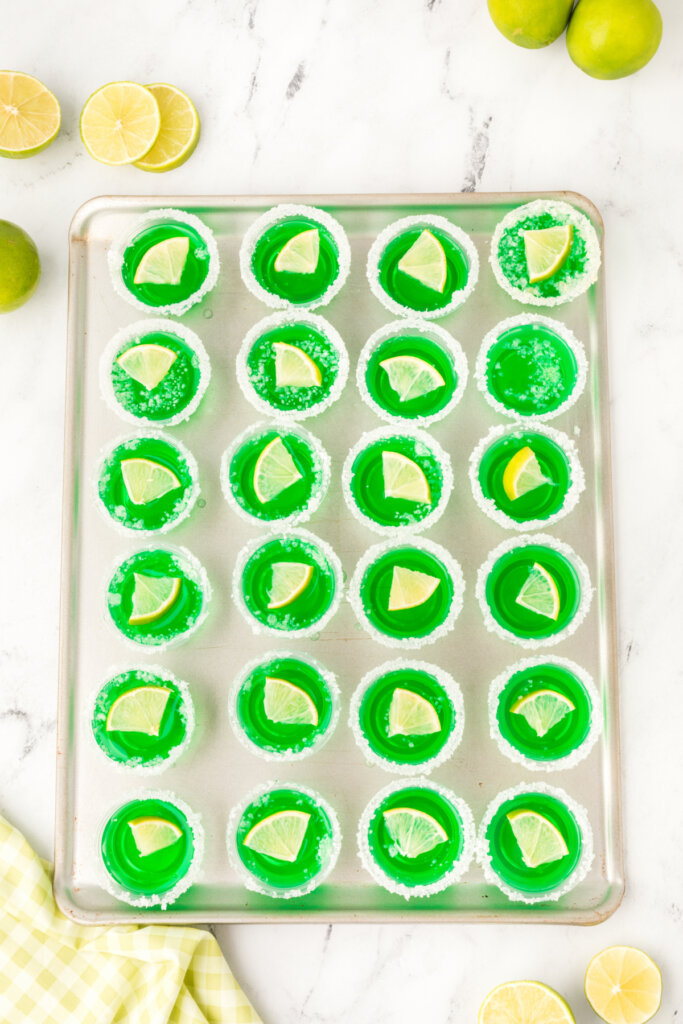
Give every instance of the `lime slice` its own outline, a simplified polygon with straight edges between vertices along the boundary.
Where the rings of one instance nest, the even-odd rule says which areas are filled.
[[[249,831],[243,841],[243,845],[256,852],[277,860],[292,862],[296,861],[303,842],[311,815],[306,812],[294,810],[285,810],[273,814],[261,820]]]
[[[164,849],[174,844],[182,837],[183,833],[181,829],[173,823],[160,818],[145,817],[130,821],[129,826],[133,835],[134,842],[141,857],[145,857]]]
[[[176,285],[180,283],[187,258],[190,242],[188,236],[175,236],[166,239],[152,246],[144,253],[135,273],[134,284]]]
[[[142,159],[135,162],[136,167],[149,172],[164,172],[176,168],[185,162],[194,151],[199,140],[200,122],[196,109],[187,95],[173,86],[165,84],[153,84],[146,87],[156,100],[159,108],[160,118],[160,129],[153,146]]]
[[[568,848],[560,831],[549,821],[537,812],[523,809],[511,812],[506,815],[518,844],[524,863],[527,867],[532,868],[561,859],[569,853]]]
[[[286,680],[266,676],[264,707],[266,716],[272,721],[284,724],[317,726],[319,721],[318,711],[314,702],[305,691]]]
[[[398,269],[418,281],[426,287],[436,292],[443,293],[447,278],[447,264],[446,257],[443,247],[436,237],[428,230],[423,230],[411,247],[407,250],[398,262]]]
[[[322,382],[322,375],[319,367],[310,356],[298,347],[280,342],[275,342],[273,346],[275,353],[275,378],[277,387],[310,387],[319,386]]]
[[[566,696],[551,690],[539,690],[519,698],[510,709],[512,713],[521,715],[527,722],[531,728],[539,737],[543,737],[557,724],[575,709],[575,705]]]
[[[662,993],[662,980],[660,970],[650,957],[637,948],[625,946],[612,946],[596,955],[589,964],[585,978],[585,995],[594,1011],[608,1024],[645,1024],[660,1008]]]
[[[128,691],[120,696],[112,705],[107,716],[106,731],[136,732],[151,736],[158,736],[164,713],[172,692],[168,687],[142,686]]]
[[[431,363],[416,356],[400,355],[381,360],[379,364],[387,373],[392,390],[398,395],[400,402],[410,401],[423,396],[445,385],[445,380],[439,372]]]
[[[33,156],[48,146],[58,134],[61,121],[60,107],[56,98],[38,79],[20,72],[0,71],[0,156],[14,158]]]
[[[290,453],[279,435],[266,445],[261,452],[257,460],[254,471],[253,480],[254,491],[259,501],[264,504],[269,502],[302,478],[302,474],[297,467]]]
[[[132,598],[132,611],[128,621],[130,625],[140,625],[150,623],[160,618],[173,604],[179,595],[181,582],[180,578],[150,576],[134,572],[134,588]]]
[[[570,223],[537,230],[528,230],[523,232],[526,263],[530,283],[534,284],[551,278],[562,266],[570,253],[573,239],[573,227]]]
[[[276,272],[285,272],[301,274],[311,274],[315,272],[318,266],[320,241],[319,231],[316,227],[304,231],[290,238],[280,251],[275,259],[274,268]]]
[[[268,609],[276,609],[289,605],[299,597],[310,583],[313,575],[313,568],[309,563],[287,562],[273,562],[272,567],[272,581],[269,596]]]
[[[397,687],[393,692],[389,710],[389,725],[388,736],[401,735],[408,736],[433,734],[440,731],[441,725],[438,715],[433,705],[426,699],[417,693]]]
[[[431,493],[428,481],[421,467],[414,461],[399,453],[391,451],[382,451],[382,466],[385,497],[402,499],[424,504],[431,504]]]
[[[530,447],[526,446],[516,452],[505,468],[502,481],[504,491],[509,500],[515,500],[527,493],[539,487],[548,482],[542,471],[536,455]]]
[[[157,101],[150,91],[136,83],[123,81],[108,84],[97,90],[87,101],[80,116],[80,132],[85,148],[92,157],[105,164],[114,165],[131,164],[143,158],[153,146],[160,130],[160,115]]]
[[[542,983],[533,981],[507,982],[492,990],[480,1008],[478,1016],[478,1024],[574,1024],[574,1018],[570,1008],[564,999],[555,991]]]
[[[132,503],[138,505],[145,505],[182,486],[177,476],[168,468],[152,460],[141,458],[132,458],[120,461],[121,471],[126,490]]]
[[[428,574],[394,565],[388,605],[388,611],[398,611],[420,606],[430,598],[440,584],[440,579],[433,577]]]
[[[535,562],[516,599],[516,603],[527,609],[547,618],[557,621],[560,609],[560,599],[557,586],[551,574],[540,564]]]
[[[177,354],[168,348],[157,344],[150,343],[136,345],[128,349],[118,357],[117,362],[132,379],[150,391],[159,385],[177,359]]]
[[[438,822],[430,815],[422,811],[407,807],[396,807],[383,812],[383,817],[386,828],[400,855],[407,858],[413,859],[432,850],[438,845],[448,840],[448,834]]]

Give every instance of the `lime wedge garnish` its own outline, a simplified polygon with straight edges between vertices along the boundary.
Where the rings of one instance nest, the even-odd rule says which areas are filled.
[[[146,86],[157,102],[161,119],[159,132],[152,147],[141,160],[136,161],[135,166],[147,172],[164,172],[176,168],[186,161],[195,149],[199,138],[200,124],[197,112],[192,102],[187,95],[175,87],[167,84],[155,84]]]
[[[112,705],[107,716],[106,731],[136,732],[158,737],[164,713],[172,692],[169,688],[157,686],[143,686],[128,691],[120,696]]]
[[[538,812],[527,810],[510,811],[506,816],[511,826],[525,865],[530,868],[535,868],[543,864],[553,862],[566,856],[569,851],[561,832],[549,821]]]
[[[551,574],[539,563],[535,563],[515,600],[517,604],[537,614],[556,621],[560,610],[560,598],[558,588]]]
[[[152,817],[143,817],[129,822],[129,826],[133,835],[134,842],[141,857],[146,857],[170,846],[177,842],[182,836],[183,832],[177,825],[164,819]]]
[[[143,458],[131,458],[120,461],[121,470],[125,488],[132,503],[138,505],[147,504],[182,486],[177,476],[168,468],[152,460]]]
[[[662,996],[662,979],[660,970],[647,954],[636,948],[625,946],[612,946],[597,954],[590,962],[585,975],[585,995],[594,1011],[608,1024],[645,1024],[659,1009]]]
[[[514,500],[548,482],[542,471],[541,467],[535,454],[530,447],[526,446],[517,451],[515,455],[510,459],[504,471],[502,482],[504,491],[509,500]]]
[[[186,236],[173,236],[155,244],[144,253],[135,273],[134,284],[176,285],[180,283],[189,251],[190,239]]]
[[[120,165],[129,164],[141,159],[150,151],[158,135],[160,127],[160,115],[157,101],[150,91],[136,83],[123,81],[110,83],[100,88],[87,101],[80,116],[80,135],[87,151],[95,159],[108,165]]]
[[[140,625],[149,623],[157,620],[171,607],[179,595],[181,582],[181,578],[150,576],[134,572],[134,589],[132,597],[132,611],[128,621],[130,625]]]
[[[268,443],[260,453],[255,466],[253,478],[254,491],[259,501],[264,504],[272,500],[302,478],[302,474],[297,467],[290,453],[279,435]]]
[[[303,842],[311,815],[306,812],[294,810],[286,810],[272,814],[254,825],[243,840],[243,845],[254,851],[277,860],[292,862],[296,861]]]
[[[417,280],[426,287],[436,292],[443,293],[447,278],[447,261],[443,247],[437,238],[428,230],[423,230],[416,240],[400,259],[397,266],[399,270]]]
[[[309,563],[287,562],[273,562],[272,567],[272,580],[269,595],[268,609],[276,609],[289,605],[299,597],[310,583],[313,575],[313,568]]]
[[[284,724],[317,726],[319,719],[318,712],[315,704],[311,698],[305,691],[286,680],[266,676],[265,689],[264,708],[266,716],[272,721]]]
[[[118,357],[117,362],[131,378],[151,392],[162,381],[177,358],[177,354],[168,348],[157,344],[150,343],[137,345],[128,349]]]
[[[387,373],[390,386],[398,396],[400,402],[409,401],[423,396],[445,385],[445,380],[439,372],[431,363],[418,357],[409,355],[400,355],[381,360],[379,364]]]
[[[431,493],[428,481],[421,467],[414,461],[399,453],[385,450],[382,454],[382,466],[385,497],[402,499],[424,504],[431,504]]]
[[[276,272],[285,272],[301,274],[311,274],[315,272],[318,266],[320,241],[319,231],[316,227],[304,231],[290,238],[280,251],[275,259],[274,268]]]
[[[426,699],[417,693],[401,688],[396,688],[393,692],[389,710],[388,736],[401,735],[408,736],[433,734],[440,731],[441,725],[438,715],[433,705]]]
[[[539,690],[519,698],[510,709],[511,713],[518,714],[522,716],[537,736],[542,737],[564,718],[575,709],[575,705],[564,695],[551,690]]]
[[[549,279],[562,267],[570,252],[573,239],[573,227],[570,223],[537,230],[528,230],[523,232],[525,255],[530,284],[536,283]]]
[[[308,387],[319,386],[322,382],[322,375],[319,367],[313,359],[301,349],[295,346],[276,341],[273,345],[275,352],[275,378],[277,387]]]
[[[441,580],[422,572],[394,565],[388,605],[388,611],[399,611],[419,606],[428,600],[440,585]]]
[[[383,817],[386,828],[396,847],[397,851],[401,856],[412,859],[430,851],[440,844],[448,840],[448,834],[438,822],[430,815],[422,811],[407,807],[396,807],[383,812]]]
[[[38,79],[20,72],[0,71],[0,156],[17,158],[35,155],[51,143],[59,132],[61,117],[59,104],[56,98]]]
[[[478,1024],[574,1024],[574,1017],[566,1001],[555,991],[542,983],[533,981],[521,981],[502,984],[489,994],[479,1010]]]

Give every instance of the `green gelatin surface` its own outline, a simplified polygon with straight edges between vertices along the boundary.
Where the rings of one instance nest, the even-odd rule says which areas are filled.
[[[124,251],[121,273],[125,286],[133,296],[150,307],[159,307],[185,301],[200,289],[208,275],[210,267],[210,254],[205,241],[197,231],[189,225],[181,222],[164,221],[144,227],[132,240]],[[148,250],[159,243],[175,237],[187,237],[190,243],[187,257],[180,282],[176,285],[149,283],[135,284],[134,279],[141,260]]]
[[[502,333],[489,349],[486,370],[487,387],[493,398],[512,411],[525,416],[544,415],[555,411],[569,399],[577,383],[578,371],[576,359],[570,346],[546,325],[533,322],[514,326]]]
[[[283,299],[294,305],[304,306],[319,299],[339,276],[339,253],[335,239],[327,229],[315,220],[303,216],[287,217],[266,229],[257,242],[252,255],[251,266],[256,280],[266,291]],[[310,229],[317,229],[319,233],[319,255],[317,267],[313,273],[305,274],[275,270],[275,262],[281,250],[291,238]]]
[[[173,445],[159,438],[141,437],[124,442],[115,448],[104,464],[98,484],[99,495],[109,515],[128,529],[153,531],[169,525],[183,513],[192,497],[192,492],[196,484],[192,477],[190,468],[180,451]],[[131,500],[122,475],[121,462],[133,458],[148,460],[172,472],[178,479],[179,485],[158,498],[143,504],[136,504]]]
[[[365,373],[365,382],[371,397],[385,411],[398,417],[413,419],[437,415],[449,404],[458,384],[458,378],[452,357],[446,349],[435,341],[420,335],[407,332],[405,335],[393,336],[380,343],[370,356]],[[391,387],[388,374],[381,365],[382,361],[399,356],[412,356],[420,359],[437,369],[445,384],[423,395],[401,401],[396,391]]]
[[[484,453],[479,466],[478,475],[480,486],[485,497],[492,500],[500,511],[517,522],[547,519],[561,510],[572,482],[569,461],[561,446],[545,435],[529,431],[517,434],[507,434],[495,441]],[[503,476],[510,461],[522,448],[530,447],[538,461],[546,482],[516,498],[507,497],[503,484]]]
[[[456,292],[461,291],[467,284],[469,277],[469,264],[465,253],[450,235],[441,229],[427,225],[428,230],[439,241],[445,252],[447,267],[447,274],[443,293],[428,287],[415,278],[399,269],[398,264],[407,251],[411,248],[423,231],[421,226],[410,228],[393,238],[387,245],[379,259],[379,283],[390,298],[402,306],[419,312],[436,311],[448,305]]]
[[[511,285],[517,288],[530,291],[544,298],[553,298],[560,295],[560,285],[581,275],[585,270],[587,259],[586,243],[578,228],[574,224],[573,240],[567,259],[550,279],[532,284],[530,283],[525,254],[524,231],[545,229],[566,223],[566,221],[549,212],[525,218],[502,232],[497,254],[501,269]]]
[[[101,750],[112,760],[128,766],[150,767],[164,762],[185,740],[187,733],[187,718],[182,694],[173,680],[142,670],[134,670],[121,673],[109,680],[97,696],[92,721],[93,734]],[[111,707],[120,696],[141,687],[160,687],[171,690],[159,728],[159,735],[152,735],[142,732],[114,730],[107,730],[107,720]]]
[[[303,321],[282,324],[264,333],[253,343],[246,359],[247,374],[250,383],[259,397],[276,411],[288,413],[307,410],[323,403],[329,395],[339,373],[339,357],[335,348],[323,332]],[[308,387],[277,386],[275,369],[276,365],[276,351],[273,347],[275,343],[284,343],[300,349],[315,362],[321,373],[321,384]]]
[[[172,803],[157,799],[133,800],[122,807],[110,818],[105,827],[101,842],[101,852],[106,869],[115,881],[125,889],[133,894],[150,897],[168,892],[180,882],[191,867],[196,852],[192,829],[184,813]],[[138,819],[148,817],[157,818],[171,823],[182,830],[182,836],[173,844],[152,854],[143,857],[137,849],[130,823]]]
[[[259,433],[247,439],[232,456],[229,468],[229,482],[231,491],[236,501],[248,514],[265,521],[272,522],[301,513],[308,507],[314,496],[320,492],[323,480],[322,467],[315,450],[308,441],[297,433],[271,429]],[[257,496],[254,485],[254,474],[259,457],[268,444],[279,437],[282,441],[302,477],[264,504]]]
[[[170,331],[152,331],[132,340],[121,347],[111,365],[110,375],[113,392],[117,402],[128,413],[139,418],[158,422],[162,422],[182,413],[192,401],[198,391],[201,380],[201,368],[198,354],[178,336]],[[129,375],[116,360],[130,349],[147,344],[157,345],[172,351],[176,357],[163,379],[154,388],[149,389]]]
[[[205,596],[201,585],[187,565],[172,553],[162,549],[140,551],[126,560],[117,568],[109,584],[107,595],[108,611],[116,627],[128,638],[143,645],[157,646],[173,640],[193,627],[203,611]],[[134,573],[150,576],[180,579],[180,587],[178,595],[171,606],[158,618],[148,623],[131,624],[133,592],[135,586]]]
[[[266,542],[253,553],[245,565],[241,584],[244,601],[248,610],[258,622],[272,629],[289,631],[312,628],[328,611],[336,595],[336,581],[334,572],[323,553],[312,543],[295,537],[284,539],[277,538]],[[293,562],[310,565],[313,570],[311,579],[301,594],[285,606],[272,609],[268,607],[272,582],[273,563]]]
[[[394,548],[384,553],[368,567],[361,582],[360,593],[363,608],[370,623],[383,634],[398,639],[420,638],[428,636],[444,622],[450,611],[454,595],[453,581],[447,568],[437,557],[426,551],[408,546]],[[388,607],[394,566],[420,572],[439,579],[439,585],[428,599],[418,606],[400,610],[389,611]]]
[[[521,754],[530,759],[541,762],[550,762],[565,757],[581,746],[589,734],[593,709],[590,695],[579,678],[566,667],[549,663],[524,669],[513,674],[499,696],[496,718],[500,732],[504,739]],[[522,698],[547,689],[565,697],[574,704],[574,710],[570,711],[542,736],[538,735],[522,714],[515,713],[510,709]]]
[[[357,455],[353,463],[350,485],[351,494],[360,511],[379,525],[393,527],[409,526],[421,522],[438,506],[443,490],[443,471],[440,462],[425,443],[409,436],[396,436],[395,438],[381,439],[371,443]],[[428,483],[431,501],[427,503],[396,497],[385,496],[385,487],[383,471],[383,452],[395,452],[415,462],[422,470]]]
[[[543,545],[530,544],[511,550],[500,557],[495,563],[486,581],[486,599],[491,613],[500,626],[521,638],[541,639],[553,636],[570,624],[580,606],[581,588],[578,573],[567,557],[554,549]],[[560,604],[558,616],[555,620],[524,607],[515,601],[533,569],[534,564],[538,564],[549,573],[558,589]]]

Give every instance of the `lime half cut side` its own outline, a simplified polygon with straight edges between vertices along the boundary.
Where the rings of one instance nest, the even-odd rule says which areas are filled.
[[[110,83],[100,88],[87,101],[80,116],[80,134],[86,150],[95,160],[110,165],[123,165],[133,163],[143,158],[152,147],[158,135],[161,122],[158,103],[150,91],[136,83],[124,81]]]
[[[182,837],[183,832],[177,825],[164,819],[152,817],[143,817],[129,822],[135,844],[141,857],[149,856],[176,843]]]
[[[155,621],[162,617],[172,606],[180,593],[181,579],[177,577],[151,576],[134,572],[134,587],[132,601],[132,611],[128,621],[130,625],[144,625]]]
[[[448,834],[440,824],[431,816],[425,812],[408,807],[396,807],[383,812],[383,817],[386,828],[400,855],[410,859],[414,859],[425,853],[429,852],[440,844],[448,840]]]
[[[389,736],[401,735],[405,736],[426,735],[432,734],[440,731],[441,725],[438,715],[434,707],[427,699],[412,691],[397,687],[392,695],[389,711],[389,725],[388,732]]]
[[[322,382],[322,376],[319,366],[308,354],[298,347],[281,342],[275,342],[273,346],[275,353],[275,378],[277,387],[290,387],[305,388],[319,386]]]
[[[146,686],[133,689],[121,695],[112,705],[107,716],[106,731],[136,732],[151,736],[158,736],[165,711],[172,692],[168,687]]]
[[[152,343],[147,343],[134,346],[128,349],[117,358],[118,365],[134,380],[149,391],[157,387],[165,377],[177,358],[177,354],[164,346]]]
[[[420,606],[429,599],[439,586],[441,581],[437,578],[422,572],[394,565],[388,605],[388,611],[400,611]]]
[[[305,691],[286,680],[272,677],[266,677],[265,685],[264,706],[265,714],[271,721],[282,724],[318,726],[319,716],[315,703]]]
[[[0,71],[0,156],[14,158],[33,156],[48,146],[56,137],[60,129],[61,115],[59,104],[56,98],[38,79],[20,72]]]
[[[382,467],[385,497],[406,500],[422,504],[431,504],[431,493],[428,481],[422,469],[417,463],[400,453],[384,450],[382,454]]]
[[[275,271],[309,275],[314,273],[317,269],[319,258],[320,238],[318,228],[313,228],[304,231],[290,238],[277,255],[274,264]]]
[[[416,356],[406,355],[400,355],[381,360],[379,364],[387,374],[391,388],[398,396],[400,402],[406,402],[423,396],[437,389],[445,386],[445,380],[439,372],[431,363]]]
[[[144,254],[135,272],[134,283],[139,284],[170,285],[174,286],[180,283],[189,251],[190,239],[185,235],[170,237],[150,247]]]
[[[520,850],[524,864],[532,869],[544,864],[556,861],[567,855],[569,851],[561,832],[549,821],[537,812],[523,809],[508,813],[507,817]]]
[[[443,247],[437,238],[428,230],[423,230],[416,240],[400,259],[398,263],[398,269],[409,276],[417,280],[426,287],[439,293],[443,293],[447,278],[447,261]]]
[[[302,594],[309,584],[313,575],[313,566],[308,563],[290,562],[273,562],[272,567],[272,577],[268,605],[268,609],[276,609],[290,605]]]
[[[547,280],[555,275],[564,264],[570,252],[573,240],[573,225],[568,224],[535,230],[528,230],[523,233],[526,263],[530,283],[534,284]]]
[[[302,474],[297,467],[291,454],[281,437],[277,436],[263,448],[258,458],[254,469],[253,484],[256,496],[262,504],[266,504],[297,482],[302,478]]]
[[[587,969],[585,979],[585,995],[594,1011],[608,1024],[645,1024],[660,1008],[662,993],[662,980],[660,970],[647,954],[636,948],[625,946],[613,946],[604,950],[592,959]]]
[[[558,588],[551,574],[539,563],[534,563],[525,582],[515,600],[517,604],[541,616],[556,621],[559,615],[560,607],[560,598]]]
[[[491,991],[480,1008],[478,1016],[478,1024],[574,1024],[574,1017],[568,1004],[557,992],[542,983],[534,981],[517,981],[502,984]]]
[[[200,128],[199,116],[192,102],[185,93],[173,86],[165,84],[153,84],[146,87],[156,100],[159,108],[160,118],[160,129],[153,146],[142,159],[135,162],[135,166],[144,171],[160,173],[171,170],[183,164],[194,151],[199,140]]]
[[[294,810],[286,810],[272,814],[254,825],[243,840],[244,845],[255,852],[275,859],[292,863],[296,861],[302,845],[311,815],[306,812]]]
[[[507,497],[513,501],[548,482],[544,475],[535,453],[530,447],[526,446],[515,453],[510,460],[504,470],[502,482],[504,491]]]
[[[181,483],[177,476],[169,469],[161,464],[149,459],[141,458],[132,458],[121,461],[121,472],[126,490],[132,503],[138,505],[145,505],[164,496],[170,492],[181,487]]]
[[[573,702],[558,692],[546,689],[533,692],[517,699],[510,709],[511,713],[521,715],[537,736],[542,738],[556,725],[575,709]]]

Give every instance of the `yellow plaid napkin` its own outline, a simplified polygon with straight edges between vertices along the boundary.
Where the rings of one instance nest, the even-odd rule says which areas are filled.
[[[49,866],[39,859],[24,838],[0,815],[0,1021],[4,1024],[167,1024],[262,1024],[229,969],[213,936],[199,929],[167,926],[80,926],[63,916],[54,902]]]

